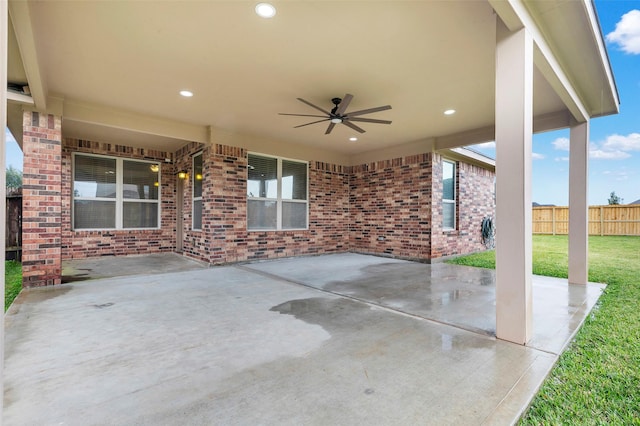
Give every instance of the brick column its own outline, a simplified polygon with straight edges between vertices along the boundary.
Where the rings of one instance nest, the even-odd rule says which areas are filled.
[[[22,261],[23,273],[23,287],[30,287],[61,284],[61,238],[62,234],[61,215],[61,118],[50,114],[26,111],[23,114],[23,151],[24,155],[23,178],[23,253]]]

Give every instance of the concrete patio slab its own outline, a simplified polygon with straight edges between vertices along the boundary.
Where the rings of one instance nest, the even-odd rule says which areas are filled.
[[[65,283],[111,277],[162,273],[184,271],[207,268],[209,265],[173,252],[169,253],[157,253],[144,255],[114,256],[65,260],[62,264],[62,282]]]
[[[369,256],[347,254],[304,258],[159,274],[118,277],[23,291],[6,314],[5,391],[4,425],[44,424],[87,425],[108,424],[163,425],[248,424],[322,425],[331,424],[508,424],[516,420],[556,360],[557,354],[500,341],[490,336],[390,308],[381,304],[328,292],[327,284],[361,282],[375,269],[375,277],[406,270],[405,280],[410,281],[416,264]],[[563,316],[556,328],[566,329],[572,325]],[[295,277],[305,285],[291,282]],[[577,312],[572,321],[579,324]]]
[[[348,253],[315,257],[293,258],[247,264],[245,268],[285,279],[297,283],[442,323],[493,336],[495,335],[495,270],[462,266],[443,263],[428,264],[387,258]],[[541,276],[533,276],[534,331],[528,346],[553,353],[559,354],[575,333],[597,301],[605,285],[590,283],[586,286],[568,284],[567,280]]]

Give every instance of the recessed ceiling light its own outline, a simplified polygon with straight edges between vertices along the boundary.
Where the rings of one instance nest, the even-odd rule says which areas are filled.
[[[349,141],[353,141],[352,142],[359,140],[358,139],[357,137],[351,137],[350,136]]]
[[[261,17],[266,18],[271,18],[276,15],[276,10],[274,6],[268,3],[260,3],[256,5],[255,10],[257,14]]]
[[[446,115],[451,115],[455,114],[456,110],[452,109],[447,109],[449,110],[445,110],[444,113]]]
[[[182,96],[185,97],[192,97],[193,95],[194,94],[190,91],[186,90],[182,90],[178,93]]]

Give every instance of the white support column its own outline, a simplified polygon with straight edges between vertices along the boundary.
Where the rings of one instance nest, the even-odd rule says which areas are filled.
[[[6,140],[7,112],[7,88],[6,84],[7,80],[8,52],[8,2],[5,0],[0,0],[0,81],[3,85],[0,89],[0,123],[0,170],[6,170]],[[4,394],[4,315],[0,315],[0,394]],[[6,173],[2,172],[0,176],[0,211],[6,212]],[[5,295],[5,245],[3,241],[1,250],[2,256],[2,260],[0,263],[0,290],[1,294]],[[4,240],[6,233],[6,225],[3,213],[0,222],[0,234]],[[0,420],[2,417],[3,402],[0,398]]]
[[[520,344],[526,344],[532,333],[532,213],[531,190],[533,110],[533,41],[531,36],[524,28],[511,33],[499,18],[497,22],[496,63],[496,119],[496,211],[497,227],[496,250],[496,334],[498,338]]]
[[[571,126],[570,135],[569,191],[569,264],[568,273],[569,283],[585,285],[588,281],[588,230],[589,226],[588,219],[589,210],[588,199],[588,161],[589,139],[589,121]]]

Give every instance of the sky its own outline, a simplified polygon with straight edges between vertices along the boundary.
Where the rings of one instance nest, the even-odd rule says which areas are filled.
[[[606,44],[620,99],[620,114],[592,119],[590,125],[589,196],[589,205],[606,205],[612,191],[626,204],[640,199],[640,0],[596,0],[595,4]],[[532,198],[533,202],[562,206],[568,204],[568,147],[569,129],[533,135]],[[17,169],[22,169],[22,152],[7,129],[7,167],[12,166]],[[489,156],[495,157],[495,142],[473,146]]]
[[[592,119],[590,123],[589,180],[589,205],[606,205],[612,191],[621,198],[624,205],[640,199],[640,0],[631,1],[617,0],[596,0],[595,4],[620,98],[620,114]],[[568,205],[569,128],[558,131],[535,134],[533,138],[532,200],[540,204]],[[495,142],[473,146],[478,150],[495,158]]]

